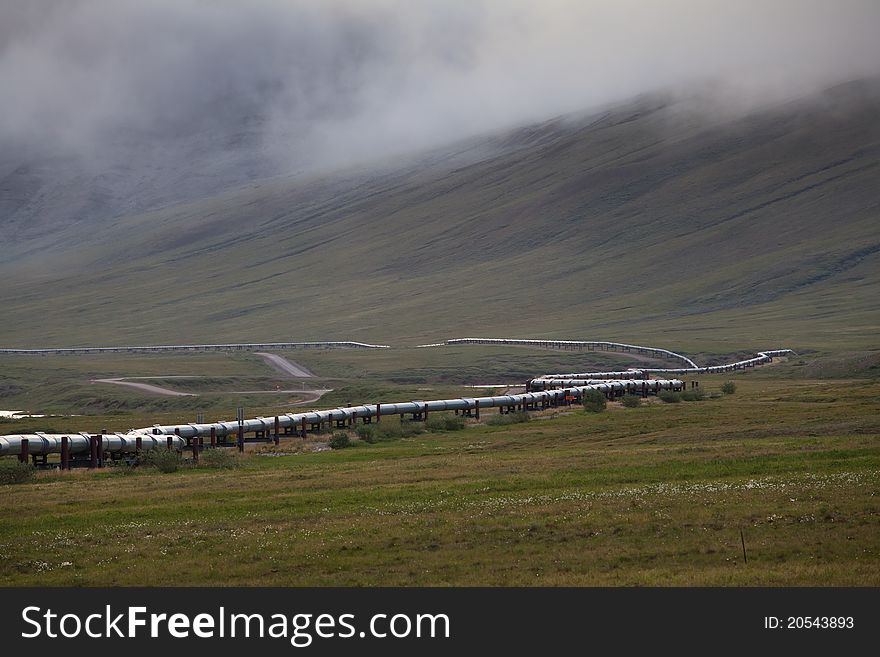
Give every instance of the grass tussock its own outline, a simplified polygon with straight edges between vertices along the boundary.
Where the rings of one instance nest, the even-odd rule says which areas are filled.
[[[531,415],[526,412],[513,412],[515,413],[496,414],[489,417],[485,422],[487,425],[494,426],[503,426],[526,423],[531,420]]]

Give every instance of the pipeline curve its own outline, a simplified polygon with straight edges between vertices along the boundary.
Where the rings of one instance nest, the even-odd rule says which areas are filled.
[[[663,390],[682,390],[685,383],[678,379],[652,379],[647,376],[656,373],[717,373],[749,368],[770,362],[774,357],[794,354],[789,348],[759,352],[754,358],[718,366],[700,367],[688,358],[667,350],[604,342],[515,340],[466,338],[441,344],[513,344],[558,343],[582,345],[597,344],[652,350],[689,363],[691,367],[672,369],[636,369],[623,371],[544,375],[527,381],[525,393],[495,396],[372,404],[231,421],[154,426],[133,430],[127,433],[105,434],[97,438],[104,453],[132,453],[139,438],[143,450],[171,446],[180,450],[193,438],[237,436],[240,442],[244,433],[277,434],[281,428],[288,434],[298,431],[304,438],[308,428],[319,429],[334,422],[339,426],[350,425],[360,418],[365,422],[381,421],[381,416],[412,414],[415,419],[426,419],[429,413],[454,410],[478,417],[481,409],[500,408],[529,410],[580,401],[588,390],[597,390],[611,397],[623,394],[657,394]],[[37,433],[0,436],[0,456],[22,453],[25,439],[28,455],[44,455],[61,451],[62,438],[68,438],[68,450],[73,454],[90,450],[89,434],[54,434]]]

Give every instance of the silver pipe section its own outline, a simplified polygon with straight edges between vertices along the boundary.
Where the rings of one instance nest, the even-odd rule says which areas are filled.
[[[21,454],[22,440],[28,439],[28,454],[33,455],[42,455],[61,452],[62,437],[68,437],[68,450],[72,454],[89,452],[90,444],[90,433],[50,434],[39,432],[32,434],[17,434],[0,436],[0,456]],[[104,434],[98,436],[101,442],[100,448],[103,452],[120,453],[132,453],[136,451],[137,437],[141,438],[141,449],[145,451],[154,449],[167,448],[169,436],[172,441],[172,448],[180,450],[186,447],[186,441],[178,436],[156,435],[146,430],[136,430],[136,432]]]
[[[621,371],[597,372],[565,373],[546,374],[531,380],[538,381],[548,378],[565,378],[580,379],[605,380],[646,379],[645,370],[637,369]]]
[[[272,349],[321,348],[382,349],[387,349],[391,346],[349,341],[323,341],[320,342],[244,343],[176,345],[136,346],[101,347],[87,347],[32,349],[0,349],[0,354],[15,355],[81,354],[102,353],[196,351],[252,351]]]
[[[663,375],[678,374],[724,373],[753,367],[771,362],[777,356],[795,355],[794,351],[790,349],[778,349],[759,352],[755,357],[738,362],[713,366],[688,368],[670,369],[647,368],[642,371],[651,374],[659,374]]]
[[[540,385],[543,380],[562,379],[615,378],[623,379],[630,378],[647,378],[647,374],[680,374],[703,373],[719,373],[743,369],[771,362],[773,357],[796,354],[790,349],[759,351],[755,357],[745,360],[727,364],[714,366],[685,368],[645,368],[629,370],[625,372],[599,372],[555,374],[546,374],[531,381],[532,384]]]
[[[473,338],[450,339],[441,344],[445,345],[468,344],[510,345],[527,346],[561,349],[572,348],[603,349],[610,350],[629,351],[680,360],[694,368],[698,367],[694,361],[681,354],[660,348],[605,341],[549,340],[527,339]],[[439,345],[419,345],[426,347]]]
[[[569,386],[564,389],[538,391],[511,395],[388,403],[380,402],[382,415],[408,414],[422,414],[430,412],[458,410],[469,411],[475,410],[478,402],[480,410],[496,407],[511,407],[526,403],[547,402],[564,400],[566,395],[580,399],[587,390],[595,389],[607,393],[641,390],[643,382],[648,392],[656,393],[662,390],[679,390],[683,388],[683,382],[677,379],[655,379],[649,380],[601,381]],[[376,416],[376,404],[356,406],[279,415],[279,427],[297,428],[303,424],[316,425],[328,422],[362,418],[372,418]],[[237,435],[239,427],[238,421],[223,421],[214,423],[200,423],[172,425],[156,425],[152,428],[135,430],[139,432],[148,431],[160,436],[175,435],[185,438],[210,435],[212,427],[218,437]],[[241,424],[244,433],[259,431],[274,430],[275,416],[243,420]]]

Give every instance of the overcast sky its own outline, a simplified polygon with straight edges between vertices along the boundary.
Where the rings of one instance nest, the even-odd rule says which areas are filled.
[[[876,0],[606,0],[310,0],[0,0],[0,141],[47,144],[59,152],[112,152],[119,139],[162,139],[249,122],[259,131],[268,157],[320,163],[343,163],[404,148],[415,148],[616,100],[644,91],[708,80],[721,80],[743,104],[763,102],[844,79],[877,74],[880,61],[880,2]]]

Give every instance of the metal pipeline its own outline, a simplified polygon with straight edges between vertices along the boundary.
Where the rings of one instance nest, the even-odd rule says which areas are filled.
[[[607,380],[566,386],[567,390],[546,390],[510,395],[392,403],[380,401],[381,415],[410,414],[455,410],[466,411],[496,407],[516,406],[563,399],[566,395],[578,400],[588,390],[596,389],[608,394],[641,389],[643,382],[652,393],[661,390],[682,390],[683,382],[677,379],[653,379],[649,380]],[[279,415],[279,427],[299,428],[304,422],[311,425],[362,418],[372,418],[376,416],[377,404],[364,405]],[[139,429],[138,432],[149,431],[156,435],[177,435],[184,438],[210,435],[213,428],[217,437],[237,435],[239,422],[222,421],[224,422],[169,425],[157,425],[148,429]],[[242,420],[243,432],[266,431],[274,429],[275,416]]]
[[[68,449],[71,454],[86,453],[90,448],[90,433],[50,434],[40,432],[32,434],[17,434],[0,436],[0,456],[21,454],[23,440],[28,440],[28,455],[42,455],[61,452],[62,437],[68,437]],[[141,450],[167,448],[169,437],[172,441],[172,448],[180,450],[186,446],[186,440],[175,435],[157,435],[142,429],[124,434],[120,433],[104,434],[96,436],[101,442],[99,447],[103,452],[118,453],[134,453],[137,448],[137,438],[141,437]]]
[[[566,400],[580,400],[587,390],[598,390],[606,394],[633,392],[657,393],[662,390],[681,390],[685,384],[679,379],[646,379],[647,373],[676,374],[726,372],[770,362],[774,356],[793,354],[791,349],[763,351],[753,358],[725,365],[698,367],[688,358],[667,350],[605,342],[488,339],[467,338],[447,341],[446,344],[474,343],[490,344],[569,345],[598,345],[650,351],[685,360],[694,367],[671,369],[644,368],[635,370],[542,376],[527,382],[529,392],[511,395],[375,404],[278,415],[278,428],[298,428],[304,424],[319,425],[325,423],[375,417],[380,406],[382,415],[408,414],[423,415],[430,412],[455,410],[467,412],[494,407],[509,407]],[[211,435],[212,431],[219,437],[238,435],[240,426],[244,433],[274,431],[276,419],[272,416],[236,421],[155,426],[133,430],[127,433],[101,434],[101,451],[112,453],[133,453],[140,437],[142,450],[167,448],[169,436],[173,449],[184,449],[187,438]],[[28,454],[39,455],[61,452],[61,439],[67,436],[70,454],[86,452],[90,450],[90,433],[49,434],[38,432],[33,434],[16,434],[0,436],[0,456],[20,454],[23,440],[28,439]]]

